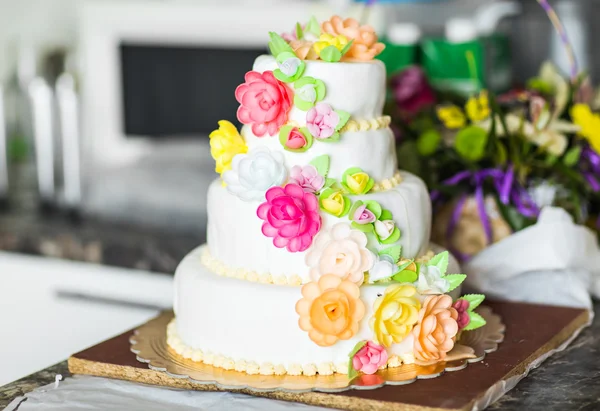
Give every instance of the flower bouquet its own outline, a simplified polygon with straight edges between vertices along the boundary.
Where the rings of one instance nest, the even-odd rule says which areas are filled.
[[[535,247],[541,259],[549,261],[549,252],[559,257],[552,266],[543,265],[529,269],[573,268],[574,261],[589,272],[590,262],[600,255],[595,238],[583,225],[598,233],[600,207],[600,94],[593,89],[587,74],[578,74],[574,62],[571,78],[563,77],[551,63],[545,63],[537,76],[529,80],[524,87],[496,96],[484,89],[468,98],[440,93],[432,88],[420,68],[411,67],[390,80],[394,100],[388,107],[400,142],[398,152],[399,164],[421,176],[429,186],[435,210],[432,239],[448,248],[463,262],[471,280],[484,292],[494,294],[491,284],[499,278],[496,269],[522,275],[523,262]],[[493,245],[500,242],[513,243],[512,248],[502,247],[503,251],[513,253],[514,265],[499,259],[494,270],[490,265],[496,256]],[[571,243],[567,246],[552,241],[552,235],[562,236]],[[554,212],[541,212],[547,207],[555,207]],[[551,231],[563,224],[564,231]],[[585,284],[591,283],[586,273]]]

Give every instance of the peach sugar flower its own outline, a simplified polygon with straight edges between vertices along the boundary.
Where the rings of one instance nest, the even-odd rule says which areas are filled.
[[[437,295],[427,297],[419,314],[419,321],[412,331],[414,338],[414,352],[416,363],[422,365],[426,365],[442,361],[446,358],[447,353],[454,348],[455,338],[458,332],[458,313],[456,309],[452,307],[452,298],[448,295]]]
[[[372,27],[367,25],[360,25],[356,19],[351,18],[343,19],[338,16],[333,16],[330,20],[322,23],[322,28],[323,32],[334,36],[341,35],[345,36],[349,40],[354,40],[350,49],[343,58],[343,60],[352,59],[360,60],[364,61],[371,60],[380,53],[382,52],[385,47],[383,43],[379,43],[377,35]]]
[[[301,39],[299,40],[294,40],[290,41],[289,45],[293,50],[297,57],[303,60],[316,60],[320,58],[317,52],[313,47],[314,43],[309,40]]]
[[[308,332],[310,339],[320,346],[331,346],[339,340],[348,340],[356,334],[359,327],[359,323],[365,315],[365,305],[360,299],[360,291],[358,286],[351,281],[343,280],[338,276],[329,274],[320,277],[318,282],[311,282],[304,285],[301,290],[303,298],[296,303],[296,312],[300,315],[299,324],[301,329]]]

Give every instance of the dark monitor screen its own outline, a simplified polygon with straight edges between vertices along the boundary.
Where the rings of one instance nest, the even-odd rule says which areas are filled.
[[[251,69],[256,57],[265,53],[267,49],[236,49],[184,47],[149,45],[124,44],[120,46],[124,114],[123,114],[125,135],[140,135],[160,138],[172,136],[206,136],[217,127],[217,121],[225,119],[237,124],[236,112],[239,105],[235,99],[234,92],[236,87],[244,81],[244,74]]]

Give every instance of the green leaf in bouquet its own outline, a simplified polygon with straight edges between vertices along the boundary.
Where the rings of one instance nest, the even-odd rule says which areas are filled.
[[[548,95],[552,95],[554,92],[554,87],[548,82],[538,77],[534,77],[527,81],[526,85],[528,89],[540,92],[541,94]]]
[[[509,205],[503,204],[496,196],[496,204],[500,213],[502,217],[508,224],[511,228],[513,232],[519,231],[535,223],[535,220],[529,218],[524,216],[518,212],[515,208]]]
[[[563,162],[566,166],[570,167],[575,166],[578,162],[580,158],[581,152],[582,151],[581,146],[575,146],[568,150],[565,154],[563,158]]]
[[[417,140],[417,149],[420,155],[427,157],[433,155],[436,151],[439,146],[442,139],[441,133],[434,129],[430,129],[420,134]]]
[[[486,323],[485,319],[482,316],[475,312],[469,312],[470,321],[468,325],[464,328],[465,331],[469,331],[474,330],[478,328],[483,327]]]
[[[469,126],[460,130],[457,134],[455,138],[454,146],[459,155],[466,160],[472,162],[476,162],[480,160],[484,157],[486,144],[488,139],[488,135],[486,131],[480,127],[476,126]]]
[[[508,154],[505,146],[498,140],[495,141],[494,159],[497,165],[504,165],[507,163],[508,159]]]

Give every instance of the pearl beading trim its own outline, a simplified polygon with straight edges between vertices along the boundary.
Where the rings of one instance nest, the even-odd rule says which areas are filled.
[[[392,177],[375,183],[370,192],[380,192],[389,190],[395,187],[400,184],[403,180],[400,171],[396,171],[395,175]]]
[[[363,131],[376,130],[383,129],[389,127],[391,120],[391,116],[380,116],[380,117],[368,120],[355,120],[351,119],[340,129],[340,133],[345,132],[352,132]]]
[[[201,248],[200,259],[202,264],[210,271],[220,276],[261,283],[265,284],[269,284],[293,286],[300,286],[310,281],[309,277],[303,278],[296,274],[288,276],[284,275],[279,275],[275,276],[268,273],[259,273],[255,271],[241,268],[233,268],[214,258],[211,254],[207,244]],[[427,262],[436,254],[430,249],[426,254],[415,259],[416,262]]]
[[[335,364],[331,362],[327,362],[318,364],[303,364],[292,363],[287,365],[279,364],[274,364],[267,362],[261,363],[240,359],[236,360],[210,351],[206,351],[189,347],[182,341],[177,332],[175,318],[167,325],[167,343],[170,348],[185,359],[210,365],[227,370],[234,370],[240,372],[244,372],[251,375],[272,375],[313,376],[317,374],[324,375],[331,375],[335,373],[343,374],[347,374],[348,364],[344,363]],[[410,364],[414,363],[414,357],[410,354],[400,357],[393,354],[388,360],[387,367],[397,367],[403,364]]]

